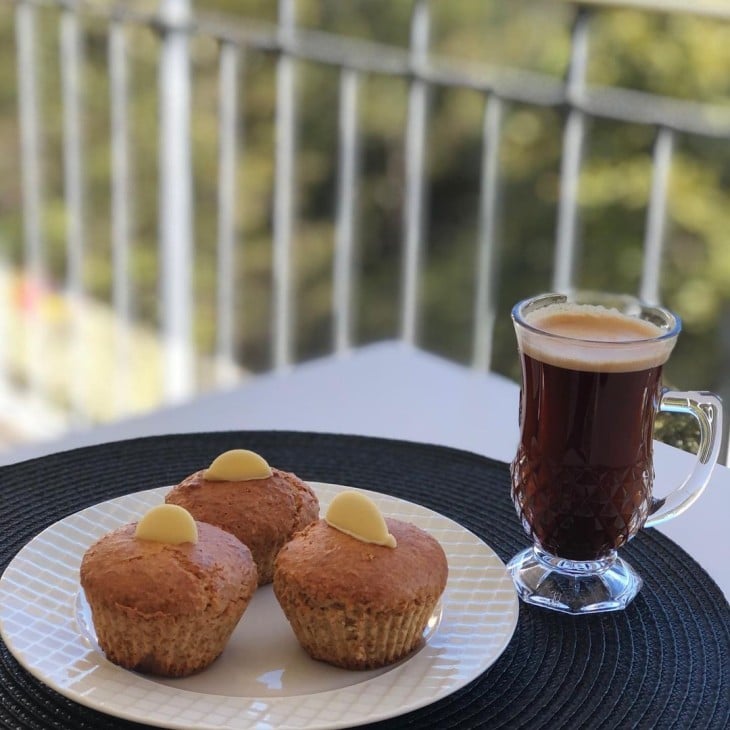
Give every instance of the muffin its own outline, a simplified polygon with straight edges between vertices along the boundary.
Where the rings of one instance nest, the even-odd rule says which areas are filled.
[[[259,585],[270,583],[273,576],[273,563],[280,549],[295,533],[319,517],[319,501],[311,487],[294,474],[270,467],[263,458],[251,451],[239,449],[225,452],[215,459],[209,468],[195,472],[173,488],[164,498],[167,503],[180,505],[189,511],[195,519],[217,526],[233,534],[250,549],[258,569]]]
[[[211,525],[195,521],[181,508],[161,504],[151,510],[137,523],[126,524],[101,537],[84,554],[80,569],[80,581],[90,608],[99,646],[110,661],[127,669],[167,677],[183,677],[204,669],[220,655],[257,588],[257,571],[249,549],[230,533]]]
[[[384,666],[404,658],[421,644],[424,630],[446,586],[448,567],[444,552],[437,540],[415,525],[395,519],[383,518],[374,502],[359,492],[342,492],[333,500],[326,517],[307,526],[282,548],[276,560],[273,584],[275,595],[300,644],[311,657],[346,669],[370,669]]]

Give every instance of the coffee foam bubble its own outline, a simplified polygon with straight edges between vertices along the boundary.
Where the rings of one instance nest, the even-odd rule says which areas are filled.
[[[658,339],[665,333],[662,329],[650,322],[601,306],[570,303],[561,303],[547,306],[529,313],[523,320],[530,326],[542,332],[535,332],[522,327],[518,328],[518,339],[522,352],[545,363],[576,370],[596,372],[629,372],[643,370],[663,364],[668,358],[677,338]]]

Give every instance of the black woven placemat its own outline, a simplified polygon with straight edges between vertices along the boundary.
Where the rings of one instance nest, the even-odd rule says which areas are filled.
[[[655,530],[641,532],[622,552],[644,577],[645,585],[637,599],[624,612],[576,618],[521,605],[518,626],[510,645],[494,666],[463,689],[429,707],[373,726],[379,728],[614,728],[727,728],[730,716],[730,687],[728,661],[730,654],[730,608],[716,584],[683,550]],[[277,467],[297,472],[302,478],[374,489],[417,502],[451,517],[484,539],[505,561],[527,544],[509,499],[507,465],[471,453],[427,445],[354,436],[276,432],[236,432],[147,438],[70,451],[0,469],[0,571],[26,542],[48,525],[82,508],[125,493],[176,482],[226,449],[240,447],[255,449]],[[114,718],[70,702],[26,673],[0,642],[0,727],[38,730],[143,727]]]

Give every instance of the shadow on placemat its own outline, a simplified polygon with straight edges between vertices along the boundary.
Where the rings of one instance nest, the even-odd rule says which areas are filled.
[[[727,659],[730,654],[730,609],[718,586],[683,550],[659,533],[647,529],[622,550],[646,580],[640,596],[624,612],[576,618],[521,605],[518,627],[510,644],[495,665],[463,689],[427,708],[372,726],[379,728],[432,728],[461,727],[508,728],[620,728],[633,727],[726,728],[730,711]],[[248,432],[244,431],[145,438],[75,450],[0,468],[0,493],[2,497],[0,568],[4,569],[24,543],[50,524],[75,511],[122,494],[176,482],[207,464],[224,449],[245,447],[259,452],[272,464],[308,479],[371,489],[423,504],[453,519],[482,538],[506,561],[527,544],[509,498],[508,465],[471,453],[436,446],[365,437],[287,432]],[[2,644],[0,648],[0,725],[4,728],[128,728],[141,726],[112,718],[68,701],[26,674]]]

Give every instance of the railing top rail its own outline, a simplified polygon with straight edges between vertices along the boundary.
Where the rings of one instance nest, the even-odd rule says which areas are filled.
[[[217,40],[272,53],[285,53],[295,58],[371,73],[420,78],[432,84],[466,89],[495,94],[505,100],[547,107],[573,106],[595,117],[630,123],[651,124],[690,134],[716,138],[730,137],[730,106],[704,103],[622,88],[589,85],[577,96],[571,93],[563,79],[549,74],[506,66],[495,66],[431,53],[416,69],[409,49],[320,31],[297,28],[285,37],[280,34],[278,25],[248,19],[235,27],[212,16],[196,15],[191,22],[183,26],[193,33],[206,35]],[[115,18],[121,21],[146,25],[156,30],[181,29],[179,24],[168,22],[157,13],[141,11],[117,5],[110,8],[87,0],[65,0],[79,11]],[[603,0],[564,0],[574,5],[643,7],[706,14],[717,4],[708,0],[692,3],[667,0],[661,3],[650,0],[607,2]],[[51,5],[50,0],[15,0],[38,5]],[[722,14],[718,8],[718,16],[730,18],[730,4]]]
[[[730,20],[730,4],[725,0],[563,0],[574,5],[598,7],[606,9],[611,8],[633,9],[654,12],[679,13]]]
[[[567,4],[607,9],[633,9],[651,12],[678,13],[700,16],[704,16],[730,20],[730,4],[725,0],[561,0]],[[14,0],[16,4],[23,2],[29,2],[40,5],[65,5],[71,7],[83,6],[87,9],[92,8],[108,13],[110,10],[108,2],[103,4],[95,0]],[[122,0],[117,0],[116,4],[111,7],[111,12],[142,16],[144,12],[128,8]]]
[[[248,19],[234,27],[213,16],[198,14],[187,27],[190,33],[209,36],[217,40],[272,53],[284,53],[299,59],[370,73],[420,78],[431,84],[468,89],[484,93],[492,93],[507,101],[548,107],[573,106],[595,117],[630,123],[651,124],[680,132],[715,138],[730,137],[730,106],[704,103],[622,88],[588,85],[579,95],[571,94],[563,79],[552,75],[506,66],[495,66],[431,53],[416,69],[410,49],[320,31],[298,28],[285,36],[280,33],[278,25]],[[156,12],[145,12],[118,5],[109,7],[85,0],[71,3],[79,11],[144,25],[157,30],[180,29],[179,25],[172,25]],[[716,5],[711,1],[692,3],[667,0],[661,3],[648,0],[606,2],[602,0],[565,0],[575,5],[643,7],[706,14]],[[51,6],[51,0],[15,0],[19,2]],[[723,17],[730,19],[730,5],[727,5]]]

